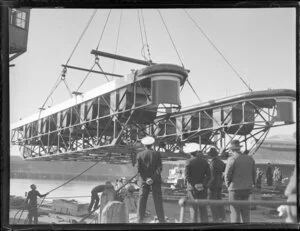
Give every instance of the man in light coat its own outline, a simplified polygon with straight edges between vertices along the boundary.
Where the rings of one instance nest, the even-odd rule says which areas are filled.
[[[252,189],[255,184],[256,171],[255,170],[255,162],[251,156],[247,155],[241,153],[240,148],[241,148],[239,140],[233,140],[231,143],[230,149],[233,155],[229,158],[227,163],[224,176],[225,180],[225,183],[228,188],[229,196],[229,201],[240,200],[249,200]],[[230,216],[231,222],[236,223],[242,222],[250,222],[250,205],[231,205],[230,208],[231,214]]]

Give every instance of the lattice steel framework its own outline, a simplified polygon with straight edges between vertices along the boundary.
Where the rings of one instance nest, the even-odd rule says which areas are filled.
[[[251,92],[206,103],[178,112],[165,113],[157,117],[158,106],[151,102],[151,85],[149,81],[140,81],[88,101],[74,106],[34,122],[12,130],[12,143],[19,146],[23,154],[24,159],[37,160],[75,160],[98,161],[113,163],[123,163],[134,162],[136,153],[141,149],[140,139],[147,135],[155,136],[156,140],[155,149],[161,151],[164,159],[175,160],[187,158],[186,154],[182,153],[182,148],[185,143],[192,142],[200,143],[202,151],[206,151],[209,147],[214,146],[221,152],[225,154],[231,139],[238,139],[249,152],[253,155],[272,127],[294,123],[292,116],[292,105],[295,100],[296,94],[294,90],[272,90]]]

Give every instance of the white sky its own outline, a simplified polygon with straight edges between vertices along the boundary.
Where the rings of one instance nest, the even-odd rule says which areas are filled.
[[[261,90],[283,88],[296,90],[296,63],[295,8],[270,8],[268,9],[187,9],[191,15],[214,43],[250,86],[254,90]],[[10,124],[38,112],[38,108],[42,106],[62,69],[61,65],[67,61],[79,37],[93,12],[93,9],[32,9],[30,17],[30,23],[27,52],[12,62],[17,66],[10,68]],[[161,11],[176,46],[186,68],[191,70],[189,79],[203,102],[244,92],[248,90],[235,74],[187,16],[182,9],[162,9]],[[143,9],[148,41],[153,62],[160,63],[172,63],[181,65],[159,15],[157,9]],[[141,52],[142,46],[136,9],[123,9],[121,26],[117,54],[142,59]],[[99,9],[96,15],[69,64],[90,69],[94,62],[94,57],[90,53],[91,49],[96,49],[109,9]],[[117,35],[121,9],[113,9],[98,50],[114,53],[116,49]],[[69,69],[66,78],[71,90],[75,91],[87,73]],[[49,106],[62,102],[70,97],[65,85],[61,84],[48,102]],[[91,74],[80,90],[86,91],[106,82],[105,76]],[[187,83],[181,95],[182,106],[188,106],[199,102]],[[144,67],[134,64],[116,61],[114,73],[125,75],[132,69]],[[105,72],[113,72],[113,60],[100,57],[100,64]],[[292,125],[288,127],[274,130],[269,134],[293,134],[296,126]]]

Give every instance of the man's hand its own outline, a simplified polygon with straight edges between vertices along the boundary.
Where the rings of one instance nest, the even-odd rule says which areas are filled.
[[[152,185],[153,184],[153,180],[150,178],[149,177],[146,181],[146,182],[148,185]]]

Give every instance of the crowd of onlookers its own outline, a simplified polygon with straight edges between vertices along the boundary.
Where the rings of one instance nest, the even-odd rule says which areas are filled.
[[[262,179],[265,174],[267,186],[274,186],[273,190],[280,189],[283,179],[281,171],[279,167],[275,167],[274,172],[269,162],[265,172],[256,167],[254,160],[248,152],[241,152],[241,146],[239,140],[232,140],[229,148],[230,154],[226,164],[221,159],[219,153],[215,148],[211,148],[207,153],[209,157],[210,161],[208,161],[200,150],[200,145],[195,143],[191,143],[184,148],[184,152],[189,153],[191,157],[185,164],[184,171],[179,170],[179,174],[184,180],[181,186],[186,185],[187,193],[187,198],[192,200],[197,199],[222,200],[222,191],[225,184],[228,191],[228,201],[242,200],[247,201],[251,200],[251,194],[258,189],[259,193],[262,187]],[[135,181],[130,180],[130,182],[124,177],[116,180],[113,185],[109,180],[104,184],[94,187],[91,191],[91,201],[88,210],[91,214],[99,208],[99,198],[98,193],[104,193],[112,191],[118,195],[125,204],[126,217],[129,217],[130,207],[137,211],[137,222],[142,223],[147,214],[146,207],[149,193],[152,192],[158,222],[162,223],[166,222],[166,218],[164,214],[162,188],[161,189],[162,180],[161,176],[162,168],[161,154],[153,150],[152,146],[155,141],[153,137],[145,137],[142,141],[146,149],[137,155],[137,175]],[[232,203],[230,206],[230,221],[235,223],[244,222],[250,222],[250,203],[240,204]],[[36,190],[36,185],[31,185],[32,190],[28,194],[26,202],[29,213],[29,223],[32,223],[32,218],[34,218],[34,224],[38,223],[37,216],[37,196],[44,197],[49,193],[42,195]],[[191,212],[192,222],[208,223],[208,213],[206,204],[194,204],[191,208]],[[286,188],[284,193],[288,201],[295,202],[297,197],[296,192],[296,168]],[[221,204],[210,205],[212,217],[214,222],[228,222],[225,215],[225,207]],[[295,206],[280,206],[278,209],[281,214],[285,213],[287,217],[286,222],[296,222],[297,211]],[[139,190],[139,198],[137,202],[134,198],[133,193]]]

